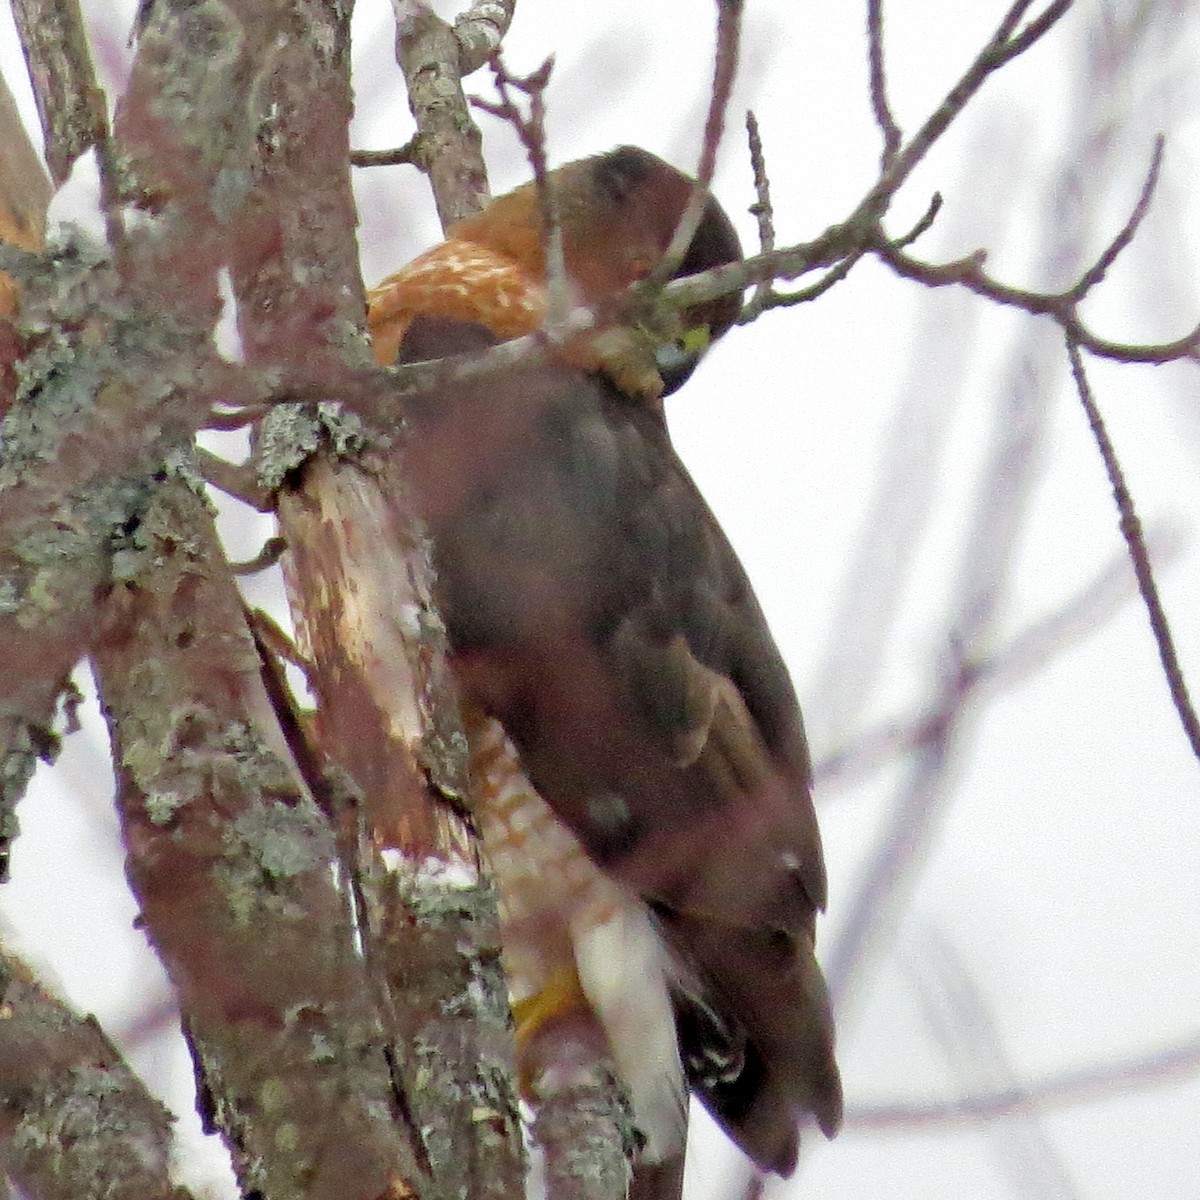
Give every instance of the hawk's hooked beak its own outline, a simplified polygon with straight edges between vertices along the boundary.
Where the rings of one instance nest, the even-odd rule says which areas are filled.
[[[699,325],[686,330],[681,337],[659,344],[654,351],[655,363],[663,382],[665,395],[671,394],[684,384],[712,343],[711,331],[707,325]]]

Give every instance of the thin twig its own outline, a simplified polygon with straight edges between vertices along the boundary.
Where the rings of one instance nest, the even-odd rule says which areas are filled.
[[[770,192],[770,182],[757,119],[753,110],[748,110],[746,116],[747,137],[756,197],[756,201],[749,211],[755,216],[758,228],[760,251],[768,254],[775,249],[775,235],[773,205]]]
[[[546,266],[547,309],[543,331],[553,345],[563,340],[571,309],[570,290],[565,267],[563,235],[555,188],[548,165],[545,122],[545,94],[553,69],[553,56],[549,57],[533,72],[525,76],[511,74],[498,52],[492,59],[493,78],[500,99],[497,103],[472,96],[472,105],[509,122],[524,148],[533,173],[541,220],[541,233]],[[529,111],[526,117],[511,93],[515,90],[528,98]]]
[[[852,1106],[846,1110],[844,1128],[858,1132],[896,1132],[906,1130],[927,1130],[939,1126],[976,1126],[983,1122],[1008,1117],[1034,1103],[1043,1108],[1063,1109],[1098,1103],[1158,1086],[1176,1086],[1200,1073],[1200,1037],[1193,1037],[1147,1055],[1126,1058],[1109,1063],[1065,1070],[1027,1083],[986,1092],[940,1100]]]
[[[1072,6],[1074,0],[1055,0],[1039,18],[1027,25],[1020,35],[1013,36],[1013,31],[1033,0],[1018,0],[1007,13],[993,36],[909,142],[897,151],[864,202],[871,211],[879,211],[894,194],[983,84],[996,70],[1022,53],[1048,32]]]
[[[980,251],[961,259],[941,264],[929,263],[907,254],[893,241],[880,238],[875,234],[870,250],[900,275],[931,287],[959,286],[1001,305],[1022,310],[1032,315],[1051,317],[1075,343],[1097,357],[1128,363],[1155,364],[1182,359],[1200,359],[1200,324],[1176,340],[1158,343],[1138,343],[1120,342],[1100,336],[1087,327],[1078,313],[1077,285],[1063,292],[1045,292],[1008,285],[993,278],[984,271],[986,252]],[[1098,278],[1105,273],[1095,264],[1081,278],[1081,283],[1094,275]]]
[[[195,451],[198,465],[204,478],[207,482],[259,512],[272,511],[272,499],[257,482],[253,468],[247,465],[233,463],[202,447],[197,447]]]
[[[213,408],[203,424],[202,428],[219,431],[234,431],[246,428],[262,418],[270,408],[268,403],[232,408]],[[289,399],[292,397],[279,397],[279,399]]]
[[[758,290],[737,320],[739,324],[749,323],[763,312],[774,308],[787,307],[809,302],[824,294],[846,277],[863,256],[864,250],[848,255],[816,282],[790,292],[779,292],[768,284],[761,285],[767,290],[760,300]]]
[[[286,540],[278,535],[267,538],[258,552],[250,559],[230,562],[230,567],[233,574],[240,577],[255,574],[277,565],[288,548]]]
[[[1158,184],[1165,143],[1164,136],[1160,134],[1156,137],[1150,166],[1138,199],[1125,224],[1094,263],[1080,278],[1068,294],[1077,301],[1081,301],[1097,285],[1102,281],[1121,253],[1129,246],[1147,214]]]
[[[1031,5],[1034,0],[1017,0],[1005,14],[992,39],[992,45],[998,45],[1006,42],[1011,38],[1016,27]]]
[[[870,98],[875,119],[883,137],[883,149],[881,153],[881,172],[887,172],[902,144],[902,133],[893,116],[888,98],[883,41],[883,0],[868,0],[867,7],[868,52],[870,76]]]
[[[770,190],[770,183],[757,118],[753,111],[748,110],[746,116],[747,139],[756,196],[756,200],[750,211],[757,221],[760,253],[768,254],[775,249],[774,213]],[[771,290],[769,281],[763,281],[757,287],[743,314],[743,319],[761,312]]]
[[[1159,594],[1139,521],[1112,443],[1091,390],[1085,371],[1079,345],[1068,337],[1067,348],[1076,390],[1099,450],[1120,516],[1120,526],[1138,582],[1173,703],[1194,755],[1200,760],[1200,724],[1188,692],[1165,611]]]
[[[1080,592],[1053,613],[1028,625],[997,650],[973,664],[968,677],[973,696],[984,699],[995,696],[1033,676],[1054,659],[1097,631],[1135,592],[1126,553],[1119,553]],[[812,771],[821,794],[829,797],[831,789],[850,784],[918,746],[952,716],[943,708],[933,708],[892,720],[875,727],[817,761]],[[1145,540],[1158,570],[1179,556],[1183,540],[1174,526],[1158,526]]]
[[[726,115],[738,64],[743,0],[717,0],[717,24],[713,79],[696,181],[667,250],[646,279],[646,287],[653,291],[660,288],[673,277],[688,250],[705,213]]]
[[[403,164],[421,166],[420,153],[420,140],[415,136],[402,146],[384,150],[352,150],[350,154],[351,166],[366,167],[399,165]]]
[[[943,206],[943,198],[940,192],[934,192],[926,211],[908,232],[893,240],[893,246],[898,249],[903,250],[923,236],[932,226]]]

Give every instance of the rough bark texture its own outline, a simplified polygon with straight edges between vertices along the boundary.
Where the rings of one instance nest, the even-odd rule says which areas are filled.
[[[77,1016],[36,981],[28,970],[9,955],[0,955],[0,1164],[26,1195],[43,1200],[77,1200],[81,1197],[104,1196],[108,1200],[190,1200],[190,1193],[170,1183],[170,1116],[133,1075],[94,1020]]]
[[[175,985],[194,1051],[208,1120],[226,1136],[244,1189],[262,1197],[354,1200],[419,1192],[414,1182],[421,1173],[404,1135],[390,1074],[387,1047],[362,960],[354,951],[351,909],[334,880],[335,838],[321,811],[299,788],[279,742],[259,732],[272,727],[256,654],[202,500],[178,480],[163,483],[137,531],[140,552],[120,592],[120,621],[93,658],[112,733],[129,875],[152,941]]]
[[[509,1197],[523,1188],[519,1122],[512,1085],[513,1048],[499,958],[499,930],[494,897],[481,873],[472,835],[460,812],[447,803],[464,795],[463,746],[452,687],[445,673],[443,632],[432,608],[427,554],[398,488],[372,470],[381,460],[369,452],[364,461],[339,463],[320,455],[305,467],[300,488],[282,493],[279,512],[289,545],[288,575],[302,648],[312,664],[312,681],[319,700],[319,740],[325,751],[355,777],[363,791],[362,814],[367,835],[359,847],[359,876],[367,911],[368,955],[388,995],[398,1066],[438,1194]]]
[[[319,702],[318,741],[322,752],[354,779],[363,796],[351,870],[360,893],[364,949],[393,1049],[393,1059],[420,1160],[426,1172],[421,1195],[509,1198],[523,1190],[523,1167],[504,986],[498,963],[498,924],[492,892],[481,879],[472,833],[456,806],[465,792],[465,749],[445,668],[443,638],[430,606],[428,555],[399,489],[375,473],[381,460],[352,435],[341,442],[359,461],[334,461],[327,442],[280,492],[281,527],[290,550],[285,563],[299,637]],[[369,361],[347,168],[349,100],[344,29],[330,24],[325,57],[295,39],[281,49],[272,80],[305,79],[305,89],[272,84],[270,136],[260,160],[250,217],[260,255],[241,254],[231,267],[244,351],[252,367],[287,371],[327,361],[331,373]],[[304,430],[304,418],[293,412],[272,423],[263,447],[264,458],[278,469],[281,443],[307,447],[324,439]]]
[[[397,57],[408,83],[410,106],[417,124],[419,160],[429,176],[442,227],[477,211],[489,196],[488,183],[482,159],[480,132],[472,117],[463,92],[460,47],[456,32],[423,5],[409,4],[397,25]]]
[[[12,8],[31,77],[45,141],[47,163],[53,183],[58,187],[66,180],[75,161],[101,137],[105,120],[103,100],[96,83],[77,0],[13,0]]]

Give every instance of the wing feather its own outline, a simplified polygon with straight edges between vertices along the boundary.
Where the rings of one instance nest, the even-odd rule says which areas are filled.
[[[840,1123],[841,1101],[829,1008],[813,949],[815,914],[826,902],[826,874],[810,791],[808,752],[794,691],[743,569],[673,449],[660,412],[621,393],[604,379],[562,365],[545,364],[446,389],[432,402],[413,407],[404,464],[433,535],[439,597],[462,687],[475,703],[500,720],[516,745],[529,779],[599,865],[650,904],[676,966],[683,1047],[693,1086],[736,1140],[761,1164],[786,1173],[795,1163],[799,1124],[810,1113],[828,1134]],[[422,358],[452,352],[479,334],[425,325],[419,317],[408,333]],[[715,1061],[727,1064],[715,1074],[694,1064]],[[711,1043],[687,1045],[705,1030]]]

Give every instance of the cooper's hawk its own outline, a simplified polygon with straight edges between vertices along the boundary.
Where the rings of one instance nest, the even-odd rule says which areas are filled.
[[[840,1125],[841,1096],[826,989],[813,953],[815,913],[826,903],[825,867],[812,803],[805,737],[792,685],[740,564],[670,444],[657,393],[682,383],[699,353],[679,347],[654,359],[641,329],[622,342],[619,296],[659,261],[692,191],[692,181],[645,151],[625,147],[554,172],[571,299],[598,309],[600,327],[541,364],[446,387],[407,406],[402,462],[430,534],[456,674],[469,706],[500,721],[539,797],[494,770],[479,819],[501,888],[506,960],[521,1020],[534,1028],[571,1003],[587,1002],[602,1020],[653,1156],[679,1153],[681,1076],[756,1163],[785,1174],[795,1166],[800,1125],[810,1114],[828,1136]],[[547,309],[543,241],[536,191],[528,184],[452,228],[448,240],[379,285],[370,295],[370,324],[380,361],[432,359],[537,330]],[[736,233],[712,199],[677,274],[686,275],[741,257]],[[737,316],[740,299],[727,297],[683,314],[679,331],[719,336]],[[501,761],[477,743],[477,765]]]

